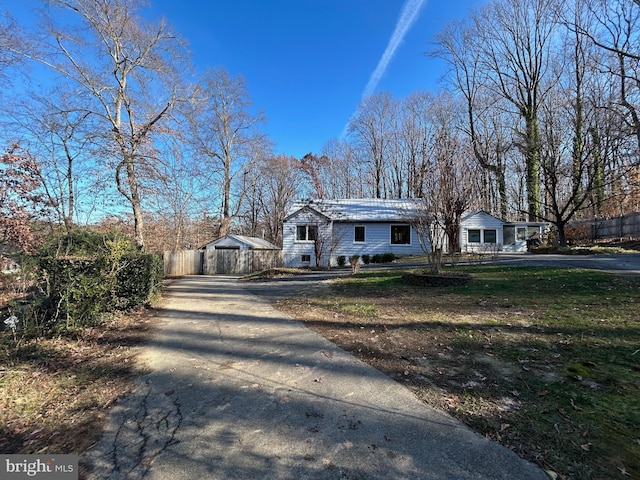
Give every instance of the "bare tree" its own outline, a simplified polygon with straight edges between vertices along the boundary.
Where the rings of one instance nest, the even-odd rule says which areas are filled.
[[[322,148],[321,155],[328,159],[327,171],[324,174],[326,184],[324,189],[327,193],[327,198],[357,198],[363,196],[363,177],[361,165],[355,160],[355,154],[351,145],[345,140],[332,138],[328,140]]]
[[[462,120],[456,113],[461,111],[457,106],[455,98],[442,94],[435,99],[430,111],[434,125],[433,152],[424,180],[424,194],[418,204],[417,211],[407,219],[417,233],[422,249],[428,256],[431,270],[436,273],[440,270],[442,263],[442,256],[444,252],[454,253],[459,251],[459,237],[462,215],[471,208],[478,193],[478,167],[476,162],[472,160],[472,148],[468,141],[468,137],[461,132],[460,127]]]
[[[437,37],[435,50],[429,54],[443,59],[450,64],[449,80],[464,99],[467,117],[466,125],[463,129],[470,138],[474,156],[483,169],[492,177],[492,181],[496,183],[498,209],[502,218],[506,218],[508,207],[506,171],[506,154],[513,146],[510,136],[505,134],[505,106],[501,104],[501,96],[486,88],[488,72],[484,69],[481,44],[482,39],[477,33],[473,24],[468,22],[456,22],[447,25]],[[493,188],[484,188],[485,196],[489,196]],[[493,203],[485,197],[485,203]],[[490,212],[495,209],[490,207]]]
[[[495,0],[474,17],[474,28],[479,38],[477,44],[481,51],[479,60],[484,71],[483,75],[493,92],[498,93],[516,109],[524,123],[524,130],[521,134],[522,139],[519,145],[524,155],[527,195],[527,210],[530,221],[538,219],[540,214],[540,141],[539,108],[555,81],[550,68],[551,51],[555,30],[558,24],[556,20],[557,0]]]
[[[245,80],[241,76],[233,77],[225,69],[215,69],[207,72],[202,83],[202,90],[195,106],[196,110],[191,118],[192,134],[198,150],[209,162],[211,180],[220,189],[221,201],[221,222],[219,234],[223,237],[229,230],[232,220],[238,216],[242,207],[242,202],[246,194],[244,178],[244,172],[252,169],[257,159],[271,148],[266,136],[257,128],[266,120],[262,112],[252,113],[250,97]]]
[[[350,136],[357,146],[365,162],[371,165],[370,171],[373,182],[373,193],[376,198],[386,198],[386,191],[384,183],[388,165],[387,161],[391,142],[395,112],[395,102],[389,92],[382,92],[363,99],[349,124],[348,129]]]
[[[282,245],[282,234],[283,222],[288,211],[299,193],[300,175],[297,159],[283,155],[278,156],[265,158],[258,162],[254,171],[255,173],[250,180],[256,188],[256,213],[258,217],[257,222],[252,218],[252,223],[257,223],[263,227],[266,238],[276,245]]]
[[[309,152],[300,159],[299,164],[300,171],[307,179],[311,187],[314,198],[321,199],[325,198],[325,187],[329,181],[324,174],[328,169],[331,160],[326,156],[317,156],[310,152]]]
[[[617,105],[611,105],[618,110],[624,122],[635,136],[639,148],[640,146],[640,105],[638,101],[638,94],[640,90],[640,3],[635,0],[591,0],[580,2],[575,2],[576,20],[567,22],[579,35],[587,38],[603,52],[601,68],[603,72],[607,72],[611,80],[618,85],[618,98]],[[585,15],[585,9],[591,21],[581,23],[579,13]],[[635,163],[640,163],[637,159]]]
[[[430,164],[433,153],[434,124],[431,115],[434,99],[431,94],[420,91],[410,95],[401,102],[401,121],[399,127],[399,140],[404,146],[404,161],[407,166],[407,178],[405,190],[407,198],[423,198],[426,177],[430,168]]]
[[[89,217],[99,198],[94,194],[97,181],[100,176],[92,154],[96,151],[96,131],[99,127],[96,123],[97,118],[88,110],[83,107],[81,99],[76,98],[74,92],[59,86],[45,94],[32,92],[26,96],[23,102],[9,104],[12,114],[10,129],[39,161],[41,165],[40,171],[44,190],[54,206],[58,219],[69,233],[78,222],[77,213],[80,208]]]
[[[58,74],[74,82],[78,93],[86,103],[86,109],[102,121],[101,134],[104,144],[103,155],[114,159],[115,183],[118,191],[127,200],[133,216],[135,241],[142,249],[144,245],[142,177],[152,172],[156,159],[149,155],[153,138],[161,123],[181,97],[179,87],[182,83],[181,76],[186,71],[185,54],[180,41],[164,22],[150,23],[139,14],[141,2],[134,0],[48,0],[57,16],[46,18],[47,36],[37,52],[22,52],[30,57],[50,67]]]

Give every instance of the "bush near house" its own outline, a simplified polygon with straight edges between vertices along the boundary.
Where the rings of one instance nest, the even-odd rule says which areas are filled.
[[[396,258],[395,254],[391,252],[386,252],[388,253],[378,254],[374,254],[371,258],[371,263],[389,263],[393,262]]]

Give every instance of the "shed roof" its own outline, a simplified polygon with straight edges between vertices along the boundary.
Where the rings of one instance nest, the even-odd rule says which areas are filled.
[[[228,234],[204,245],[203,248],[209,248],[213,246],[221,245],[230,246],[232,245],[243,246],[250,249],[273,250],[279,248],[268,241],[258,237],[253,237],[241,235]]]
[[[424,204],[421,199],[335,199],[331,200],[319,199],[295,202],[285,220],[285,221],[304,208],[312,209],[334,221],[347,222],[405,222],[417,215]]]

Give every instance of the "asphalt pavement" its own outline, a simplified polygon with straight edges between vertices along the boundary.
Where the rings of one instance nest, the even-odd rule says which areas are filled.
[[[99,443],[81,456],[81,463],[93,469],[88,479],[144,479],[160,480],[203,479],[447,479],[497,479],[546,480],[545,472],[516,456],[513,452],[478,435],[454,419],[421,403],[409,390],[273,308],[264,297],[252,294],[246,283],[229,276],[192,276],[173,281],[156,319],[152,339],[141,349],[140,362],[150,372],[140,377],[137,389],[114,405]],[[311,282],[297,288],[314,288]]]

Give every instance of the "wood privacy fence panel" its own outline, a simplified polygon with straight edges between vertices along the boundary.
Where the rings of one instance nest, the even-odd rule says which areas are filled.
[[[282,250],[237,250],[209,249],[211,250],[199,251],[194,250],[175,252],[164,252],[164,276],[194,275],[201,274],[209,275],[222,274],[245,274],[276,267],[282,266],[283,262]]]
[[[575,225],[587,227],[590,231],[591,236],[594,240],[599,239],[625,238],[628,237],[640,237],[640,212],[636,212],[627,215],[605,219],[599,219],[583,220],[575,222]]]
[[[203,262],[202,257],[202,252],[198,250],[185,250],[176,252],[168,251],[163,252],[164,271],[164,277],[188,275],[196,275],[202,273],[202,266]]]

